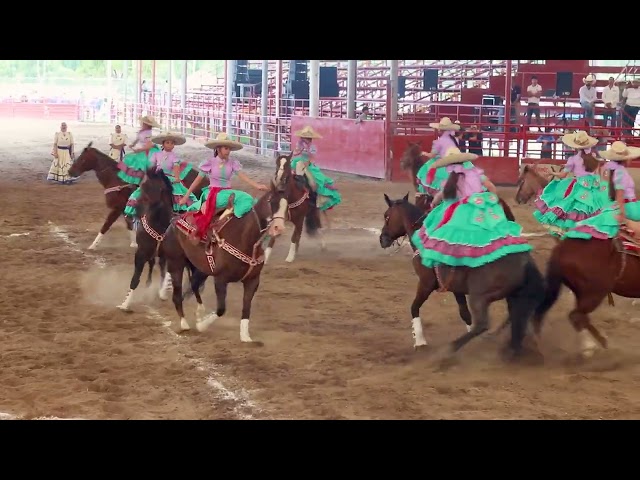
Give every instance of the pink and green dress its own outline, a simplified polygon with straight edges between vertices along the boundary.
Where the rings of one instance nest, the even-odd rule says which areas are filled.
[[[579,222],[565,234],[562,238],[589,239],[611,239],[617,237],[620,227],[619,223],[615,218],[620,213],[617,201],[611,201],[610,205],[603,209],[601,213]],[[610,175],[613,175],[613,184],[616,191],[622,190],[624,193],[624,199],[625,217],[633,221],[640,221],[640,202],[637,200],[635,190],[635,183],[628,171],[623,165],[614,161],[610,161],[605,164],[605,168],[610,170]]]
[[[507,219],[497,196],[493,193],[485,191],[482,182],[484,174],[478,167],[468,168],[461,164],[453,164],[446,167],[448,174],[454,172],[464,174],[459,176],[457,188],[457,198],[442,201],[427,215],[422,226],[411,236],[411,242],[418,250],[423,265],[429,269],[442,265],[457,267],[464,266],[474,268],[482,266],[514,253],[530,252],[532,248],[521,234],[523,228],[518,224]]]
[[[325,211],[331,209],[341,203],[342,200],[341,195],[334,185],[334,180],[322,173],[318,166],[311,162],[307,165],[307,170],[313,177],[317,186],[317,194],[326,198],[326,200],[323,204],[318,206],[321,211]],[[296,171],[296,166],[300,161],[305,162],[309,161],[310,154],[317,154],[317,149],[315,145],[311,144],[306,139],[300,139],[296,148],[296,152],[291,161],[291,167],[294,172]]]
[[[191,194],[186,204],[180,205],[179,200],[186,194],[188,190],[182,182],[192,168],[191,164],[187,162],[182,162],[176,154],[174,150],[170,151],[157,151],[151,156],[148,168],[150,169],[155,167],[158,170],[162,170],[172,183],[173,207],[173,211],[178,213],[187,211],[189,206],[197,201],[195,195]],[[141,192],[140,186],[130,195],[123,213],[128,216],[135,217]],[[180,170],[179,179],[174,178],[174,166],[178,166]]]
[[[231,189],[231,180],[236,173],[242,170],[242,166],[238,160],[229,158],[226,162],[219,157],[212,156],[199,165],[199,175],[203,177],[207,177],[209,181],[209,186],[203,188],[200,198],[195,201],[188,209],[188,211],[199,211],[206,201],[210,194],[216,195],[216,209],[221,209],[226,207],[231,194],[235,194],[233,206],[235,216],[241,218],[250,211],[257,201],[249,194],[241,190]]]
[[[600,213],[602,209],[610,205],[611,201],[608,197],[608,183],[595,173],[590,173],[585,170],[582,154],[578,153],[567,160],[564,171],[573,173],[574,177],[567,177],[563,179],[555,179],[551,181],[536,200],[535,205],[537,209],[533,214],[534,218],[541,224],[558,228],[564,231],[574,227],[577,223]],[[550,233],[557,235],[554,231]]]
[[[117,175],[123,181],[129,184],[140,185],[146,171],[150,166],[150,160],[154,153],[162,151],[155,144],[148,152],[144,151],[136,153],[131,152],[126,154],[122,160],[117,165],[120,170]],[[137,137],[137,144],[144,145],[152,138],[152,129],[138,131]]]

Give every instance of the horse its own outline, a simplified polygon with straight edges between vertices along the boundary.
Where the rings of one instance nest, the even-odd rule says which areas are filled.
[[[298,251],[304,223],[306,233],[311,237],[320,236],[323,251],[326,247],[322,230],[322,223],[320,217],[320,210],[311,202],[309,197],[310,193],[309,189],[305,184],[303,177],[295,175],[291,169],[291,161],[293,154],[286,155],[281,154],[276,157],[276,171],[273,181],[276,187],[283,189],[287,188],[290,193],[287,199],[288,203],[287,220],[294,225],[289,252],[285,262],[293,262]],[[271,238],[265,252],[265,263],[269,260],[276,238]]]
[[[609,297],[609,305],[614,306],[612,293],[628,298],[640,299],[640,258],[638,254],[639,246],[623,240],[620,236],[613,239],[584,239],[564,238],[554,247],[547,265],[545,298],[534,314],[532,322],[535,331],[539,336],[545,316],[558,299],[563,284],[573,292],[576,299],[575,308],[569,313],[569,320],[576,331],[581,353],[586,358],[593,356],[597,347],[594,338],[603,348],[607,348],[608,341],[591,322],[589,315],[599,307],[605,297]]]
[[[77,177],[90,170],[94,170],[99,182],[103,186],[106,204],[110,211],[104,223],[94,241],[88,248],[91,250],[95,250],[103,237],[113,224],[123,213],[129,197],[136,189],[137,185],[127,183],[120,179],[117,174],[124,163],[115,161],[110,157],[92,146],[94,142],[90,142],[83,150],[71,167],[69,173],[72,177]],[[136,248],[136,233],[133,228],[133,223],[125,217],[125,221],[131,237],[130,247]],[[187,175],[183,182],[188,188],[198,175],[198,171],[194,167]],[[199,198],[202,189],[208,185],[208,179],[205,178],[193,192]],[[145,172],[135,172],[141,179]]]
[[[409,143],[408,147],[405,151],[401,159],[400,164],[403,170],[411,169],[411,180],[416,191],[416,195],[415,205],[425,212],[430,211],[432,202],[436,192],[432,191],[425,193],[418,192],[418,181],[417,174],[420,169],[429,158],[422,154],[420,143]],[[498,195],[499,202],[503,208],[506,218],[511,221],[515,221],[515,216],[507,203]]]
[[[118,308],[125,311],[130,311],[129,307],[134,291],[138,287],[145,263],[149,264],[149,272],[147,282],[147,287],[151,285],[152,275],[156,255],[159,259],[162,280],[159,295],[162,299],[166,291],[165,279],[169,278],[166,274],[166,260],[162,251],[162,245],[163,235],[170,223],[173,211],[172,183],[162,170],[153,168],[148,170],[140,185],[141,191],[140,201],[137,207],[138,214],[143,228],[137,231],[137,248],[134,259],[134,272],[130,282],[130,288],[124,301]]]
[[[517,181],[517,190],[515,195],[515,199],[518,204],[526,204],[535,196],[539,196],[547,185],[551,182],[551,178],[545,178],[539,170],[536,165],[524,165]],[[552,165],[551,168],[552,171],[556,172]]]
[[[240,341],[246,343],[253,343],[249,333],[249,323],[252,301],[260,282],[260,276],[264,263],[264,253],[262,245],[266,235],[278,237],[284,230],[288,191],[276,188],[272,183],[270,190],[260,197],[250,212],[240,218],[233,216],[233,197],[228,201],[231,211],[217,212],[207,230],[205,238],[201,240],[190,238],[195,230],[189,213],[173,220],[165,232],[162,247],[174,287],[172,300],[180,319],[180,330],[189,330],[191,325],[186,321],[183,309],[182,282],[183,269],[186,265],[193,273],[191,287],[198,303],[196,314],[196,329],[200,332],[206,331],[216,319],[223,316],[226,310],[226,297],[228,283],[242,282],[244,289],[242,315],[240,325]],[[217,310],[202,318],[204,307],[198,293],[202,284],[209,276],[213,276],[217,300]]]
[[[473,325],[469,331],[452,342],[450,346],[452,355],[475,337],[480,335],[489,329],[488,309],[490,304],[498,300],[506,299],[509,312],[509,320],[511,327],[511,341],[503,353],[510,351],[512,358],[520,356],[529,318],[544,297],[545,288],[542,275],[528,252],[510,254],[484,266],[475,268],[440,266],[433,268],[426,268],[422,263],[416,248],[412,245],[414,251],[413,266],[419,280],[415,297],[411,305],[414,348],[418,349],[427,345],[422,328],[422,323],[419,313],[421,307],[433,291],[451,291],[456,298],[461,316],[467,325]],[[388,208],[384,214],[384,223],[378,240],[382,248],[388,248],[399,238],[406,235],[411,236],[420,226],[425,214],[422,210],[409,202],[408,192],[402,199],[392,200],[384,193],[384,198]],[[474,322],[469,319],[470,314],[464,301],[465,295],[469,295],[469,303]]]

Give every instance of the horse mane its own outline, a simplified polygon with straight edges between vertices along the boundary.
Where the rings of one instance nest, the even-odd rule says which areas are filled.
[[[165,202],[161,202],[160,205],[157,204],[145,205],[143,201],[138,203],[138,208],[145,207],[149,210],[149,212],[155,215],[166,210],[170,213],[173,211],[172,194],[173,188],[171,182],[165,173],[161,169],[157,171],[155,167],[151,169],[147,170],[146,174],[149,180],[159,180],[163,182],[166,189],[165,191],[167,196],[165,198],[169,201]],[[143,191],[145,187],[144,181],[140,186]],[[162,207],[168,207],[168,209]]]
[[[117,162],[114,162],[111,157],[95,147],[92,146],[93,142],[91,141],[82,151],[81,155],[90,150],[96,154],[99,161],[101,157],[102,159],[107,160],[106,164],[108,169],[109,168],[112,170],[118,170]]]
[[[147,172],[147,176],[152,179],[161,179],[165,184],[165,185],[170,193],[173,188],[172,184],[168,177],[162,169],[151,168]]]
[[[421,219],[421,217],[426,216],[425,212],[415,205],[411,203],[404,198],[392,201],[392,205],[398,205],[404,210],[408,217],[410,222],[414,223]]]

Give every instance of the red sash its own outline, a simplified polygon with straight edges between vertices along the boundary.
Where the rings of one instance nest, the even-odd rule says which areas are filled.
[[[469,197],[465,197],[465,198],[454,203],[449,206],[446,210],[441,221],[437,226],[436,229],[439,228],[449,222],[453,215],[455,211],[459,206],[468,202]]]
[[[564,197],[562,198],[565,198],[571,193],[576,182],[576,178],[574,177],[572,181],[571,181],[564,194]]]
[[[200,238],[202,238],[206,232],[216,211],[216,202],[218,193],[223,190],[228,189],[228,187],[219,187],[211,186],[209,192],[207,199],[205,203],[206,206],[204,215],[201,211],[194,212],[193,218],[196,228],[195,234]]]

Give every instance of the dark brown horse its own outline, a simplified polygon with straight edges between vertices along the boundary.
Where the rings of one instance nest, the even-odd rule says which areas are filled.
[[[590,321],[589,314],[596,310],[608,295],[613,306],[612,293],[628,298],[640,299],[640,259],[637,247],[630,246],[620,238],[612,239],[598,239],[594,238],[589,240],[566,238],[559,242],[553,249],[547,266],[545,299],[536,310],[533,320],[534,331],[540,332],[545,315],[558,299],[562,285],[567,286],[575,295],[576,305],[569,315],[569,320],[577,332],[581,353],[586,357],[593,355],[597,346],[593,339],[597,340],[603,348],[607,348],[607,340]]]
[[[324,245],[320,215],[320,210],[310,200],[310,191],[303,178],[294,174],[291,168],[291,162],[292,154],[286,155],[279,154],[276,160],[276,170],[273,182],[279,189],[285,189],[290,192],[287,199],[288,203],[287,220],[294,225],[289,252],[285,262],[293,262],[299,249],[303,226],[310,237],[320,236],[322,241],[322,249]],[[265,263],[269,260],[276,238],[271,238],[265,253]]]
[[[105,201],[110,211],[101,229],[89,249],[96,249],[102,238],[115,222],[123,213],[129,197],[136,189],[137,185],[129,184],[118,178],[119,166],[123,162],[116,162],[107,155],[92,146],[92,142],[90,142],[73,164],[69,171],[70,176],[77,177],[90,170],[94,170],[98,180],[104,189]],[[187,175],[183,183],[188,188],[198,175],[198,171],[194,167]],[[131,247],[136,248],[136,235],[132,223],[125,217],[126,224],[131,236]],[[199,198],[202,188],[208,185],[208,179],[205,178],[193,193]],[[141,179],[145,172],[139,172]]]
[[[488,330],[489,326],[488,308],[491,303],[501,299],[506,299],[508,307],[511,330],[510,350],[513,355],[520,355],[528,321],[535,309],[544,297],[544,285],[542,276],[528,252],[511,254],[484,266],[475,268],[442,266],[432,269],[424,267],[418,254],[414,253],[414,269],[419,278],[417,290],[411,309],[414,343],[415,348],[427,345],[422,329],[422,323],[419,313],[420,308],[433,291],[451,291],[456,297],[462,319],[469,325],[469,312],[464,301],[465,295],[469,295],[469,303],[473,318],[472,329],[454,341],[451,345],[453,352],[457,351],[473,338]],[[380,244],[382,248],[389,248],[394,241],[405,235],[411,236],[421,226],[424,212],[409,202],[408,193],[401,200],[391,200],[385,193],[384,197],[388,208],[384,214],[384,223],[380,236]]]
[[[437,192],[433,191],[425,193],[418,193],[418,181],[417,174],[420,169],[430,158],[422,154],[420,143],[409,143],[409,147],[405,151],[400,162],[401,166],[404,170],[411,169],[411,179],[416,192],[416,197],[415,204],[423,211],[429,211],[434,197]],[[508,221],[516,221],[512,211],[506,202],[502,198],[498,196],[499,202],[503,208]]]
[[[244,287],[243,306],[240,327],[240,337],[242,342],[252,342],[249,333],[249,323],[252,301],[260,282],[260,276],[264,263],[264,252],[262,246],[266,235],[279,236],[284,230],[288,191],[272,186],[271,191],[265,193],[258,201],[251,211],[239,219],[232,213],[221,220],[218,211],[207,231],[206,237],[201,241],[194,242],[190,237],[195,229],[189,214],[174,220],[165,233],[162,246],[167,262],[173,285],[173,301],[180,320],[181,330],[191,329],[183,312],[182,276],[185,266],[189,267],[193,275],[191,286],[198,302],[196,329],[202,333],[218,318],[225,314],[227,287],[229,283],[242,282]],[[202,284],[209,275],[214,277],[217,305],[216,311],[202,318],[204,309],[198,293]]]
[[[137,215],[140,219],[142,228],[137,231],[137,248],[134,259],[134,272],[130,282],[130,288],[125,299],[122,304],[117,307],[122,310],[129,311],[129,307],[134,291],[138,287],[145,263],[149,264],[149,272],[147,282],[147,288],[151,284],[156,255],[158,257],[161,271],[161,288],[159,294],[161,298],[166,290],[165,279],[170,279],[166,274],[166,261],[162,253],[162,245],[163,235],[171,221],[173,210],[172,183],[162,170],[152,169],[148,170],[140,185],[141,191],[140,200],[137,207]]]

